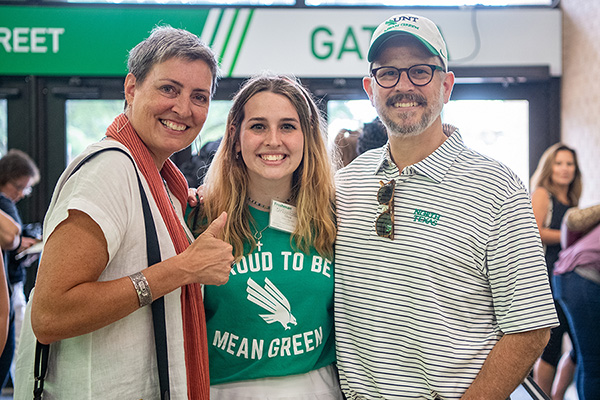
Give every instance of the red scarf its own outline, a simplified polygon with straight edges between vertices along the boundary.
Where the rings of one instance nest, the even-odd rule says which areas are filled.
[[[121,113],[107,129],[107,137],[114,139],[127,147],[150,188],[152,196],[166,225],[177,254],[183,252],[189,245],[188,239],[179,219],[169,199],[162,180],[164,178],[170,190],[179,201],[183,208],[182,213],[187,203],[187,183],[183,175],[171,160],[167,159],[159,174],[150,152],[131,125],[127,117]],[[209,399],[209,384],[208,353],[206,324],[200,284],[192,284],[182,287],[181,300],[182,304],[185,359],[188,390],[188,399],[193,400]]]

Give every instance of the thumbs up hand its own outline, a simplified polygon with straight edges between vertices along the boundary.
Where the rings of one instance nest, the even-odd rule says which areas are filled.
[[[214,220],[204,232],[180,255],[185,264],[183,267],[193,274],[193,281],[198,283],[210,285],[220,285],[225,284],[228,280],[232,264],[234,260],[232,253],[232,245],[223,241],[223,235],[227,219],[227,215],[224,211],[218,218]]]

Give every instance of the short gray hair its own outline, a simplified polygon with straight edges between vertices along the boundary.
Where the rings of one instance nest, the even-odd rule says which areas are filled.
[[[129,73],[133,74],[139,83],[143,82],[146,78],[149,72],[155,65],[166,61],[172,58],[178,58],[189,61],[201,60],[207,64],[211,72],[212,76],[211,96],[213,96],[216,89],[217,83],[220,73],[216,56],[212,49],[203,42],[198,36],[182,29],[177,29],[170,26],[157,26],[152,31],[149,37],[138,44],[129,52],[128,61],[127,65]]]

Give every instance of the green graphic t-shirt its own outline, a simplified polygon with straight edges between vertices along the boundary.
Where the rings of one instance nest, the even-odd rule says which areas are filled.
[[[250,211],[257,223],[258,231],[264,230],[257,247],[233,266],[228,283],[222,286],[206,286],[204,302],[206,311],[211,384],[216,384],[243,380],[305,373],[329,365],[335,361],[333,325],[333,267],[331,261],[322,257],[313,249],[307,254],[294,251],[290,243],[290,234],[268,227],[270,213],[257,210],[251,207]]]

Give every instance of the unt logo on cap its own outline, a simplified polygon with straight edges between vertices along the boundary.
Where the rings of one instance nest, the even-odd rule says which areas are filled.
[[[413,28],[417,30],[420,28],[416,25],[411,24],[414,23],[416,24],[419,18],[414,16],[396,16],[398,17],[393,17],[385,22],[386,26],[385,31],[391,30],[400,26]],[[399,23],[404,21],[410,22],[408,23]]]
[[[397,23],[397,22],[404,21],[417,22],[418,20],[418,18],[414,16],[396,16],[398,17],[393,17],[393,21]],[[387,22],[388,24],[392,24],[392,20],[388,20]]]

